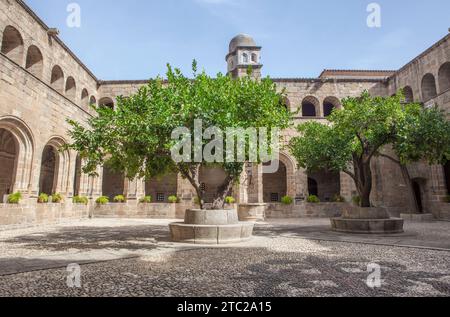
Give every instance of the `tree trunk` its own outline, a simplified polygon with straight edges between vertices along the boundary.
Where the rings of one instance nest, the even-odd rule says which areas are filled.
[[[218,191],[218,195],[216,199],[214,200],[212,209],[213,208],[215,210],[219,210],[224,208],[225,204],[225,200],[228,194],[232,189],[234,182],[234,177],[230,176],[227,176],[227,177],[223,184],[219,187]]]
[[[372,173],[370,164],[370,160],[364,160],[364,158],[354,157],[355,180],[357,189],[360,196],[361,202],[361,207],[366,208],[372,207],[370,198],[372,190]]]

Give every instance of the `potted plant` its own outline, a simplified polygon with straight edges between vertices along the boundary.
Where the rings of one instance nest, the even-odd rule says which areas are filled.
[[[74,196],[73,199],[73,203],[75,204],[79,204],[88,205],[89,201],[89,199],[87,197],[83,196]]]
[[[62,203],[64,198],[63,197],[61,194],[57,193],[56,193],[51,196],[52,200],[52,203],[56,203],[57,204]]]
[[[168,197],[168,199],[169,203],[174,204],[179,203],[179,199],[176,195],[172,195]]]
[[[99,205],[105,205],[109,203],[109,198],[105,196],[103,196],[99,197],[96,201],[96,204]]]
[[[8,196],[7,201],[8,204],[19,204],[21,199],[22,199],[22,194],[19,192],[12,194]]]
[[[118,195],[114,197],[113,201],[116,203],[125,203],[126,201],[126,197],[125,199],[124,195]]]
[[[319,198],[315,195],[311,195],[307,197],[307,201],[308,203],[317,204],[321,202]]]
[[[148,204],[152,202],[152,196],[146,196],[142,198],[141,198],[139,202],[142,204]]]
[[[292,197],[288,196],[283,196],[281,200],[282,204],[287,205],[292,205],[294,201]]]
[[[49,196],[47,194],[43,193],[41,193],[38,198],[38,203],[41,204],[45,204],[49,202]]]

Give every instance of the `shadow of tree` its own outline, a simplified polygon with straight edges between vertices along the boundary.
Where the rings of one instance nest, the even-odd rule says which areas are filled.
[[[59,228],[54,232],[34,233],[3,240],[4,243],[9,243],[24,248],[37,250],[64,251],[70,249],[83,251],[104,249],[117,250],[121,250],[126,249],[131,251],[136,250],[147,250],[155,248],[159,242],[170,242],[170,234],[168,226],[146,225],[144,226],[99,227],[93,227],[83,226],[74,228],[72,227]]]

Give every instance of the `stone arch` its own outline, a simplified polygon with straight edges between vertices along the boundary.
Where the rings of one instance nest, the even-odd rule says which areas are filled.
[[[323,102],[323,111],[324,117],[326,117],[330,116],[335,109],[341,109],[341,103],[339,99],[337,97],[329,96],[330,97],[326,97]]]
[[[95,97],[96,96],[91,96],[89,102],[90,105],[95,105],[95,106],[97,105],[97,101]]]
[[[252,53],[251,55],[251,59],[253,63],[258,63],[258,55],[256,53]]]
[[[102,195],[108,197],[112,203],[114,198],[114,197],[120,195],[125,195],[125,178],[124,174],[113,170],[112,168],[107,165],[103,166],[102,189]]]
[[[320,103],[318,99],[316,97],[312,96],[308,96],[303,99],[302,104],[302,116],[305,117],[318,117],[320,114]]]
[[[100,99],[98,103],[99,107],[107,107],[113,109],[114,109],[114,102],[112,98],[108,97],[104,97]]]
[[[308,172],[308,189],[309,195],[314,195],[318,197],[322,202],[331,202],[336,195],[340,195],[341,191],[341,184],[340,173],[333,172],[327,171],[319,171],[315,172]]]
[[[403,92],[406,104],[407,103],[413,103],[414,101],[414,96],[412,88],[409,86],[407,86],[403,88]]]
[[[85,87],[82,91],[81,96],[81,105],[84,107],[88,107],[89,105],[89,94],[87,89]]]
[[[291,158],[287,154],[281,153],[279,155],[279,167],[276,173],[267,173],[263,174],[263,202],[269,203],[280,202],[284,196],[289,196],[294,199],[296,198],[295,173],[295,164]],[[265,164],[266,166],[272,164],[270,163]]]
[[[11,132],[5,129],[0,128],[0,202],[2,203],[6,202],[5,195],[12,194],[13,190],[15,173],[17,162],[18,146],[17,141]]]
[[[56,65],[52,68],[51,79],[50,83],[52,87],[53,88],[57,91],[62,94],[64,91],[64,75],[63,71],[61,67],[57,65]]]
[[[16,63],[22,66],[23,61],[24,47],[24,42],[22,36],[18,30],[12,26],[6,26],[3,32],[2,44],[1,48],[1,52]]]
[[[414,178],[411,180],[412,182],[414,197],[417,203],[418,208],[420,213],[425,213],[426,207],[427,194],[426,192],[427,180],[424,178]]]
[[[32,171],[33,169],[34,143],[34,138],[28,126],[18,118],[10,116],[5,116],[0,118],[0,128],[9,132],[13,137],[15,149],[14,169],[13,171],[12,186],[10,186],[10,192],[14,192],[18,191],[23,192],[27,192],[30,188]]]
[[[68,151],[61,151],[61,149],[67,142],[61,137],[53,137],[44,147],[42,151],[41,166],[39,181],[39,193],[44,193],[50,195],[56,193],[60,193],[64,194],[67,192],[67,188],[69,177],[70,156]]]
[[[73,101],[75,101],[76,95],[76,83],[74,78],[70,76],[69,76],[66,81],[65,90],[66,97],[72,100]]]
[[[427,74],[423,76],[421,87],[422,87],[422,92],[423,102],[426,102],[432,99],[437,97],[437,93],[435,77],[430,73]]]
[[[152,202],[157,203],[168,203],[168,197],[173,195],[177,196],[178,188],[178,175],[175,173],[169,173],[159,177],[155,177],[145,182],[145,192],[146,196],[152,196]]]
[[[242,56],[242,61],[244,64],[248,64],[249,62],[249,57],[247,53],[243,53]]]
[[[40,50],[37,46],[33,45],[31,45],[28,49],[27,53],[26,62],[26,69],[35,76],[39,78],[42,78],[43,72],[43,56]]]
[[[200,169],[199,179],[201,186],[201,188],[204,193],[204,197],[205,203],[209,204],[214,202],[218,195],[219,188],[224,182],[227,176],[225,172],[221,167],[213,166],[202,166]],[[228,195],[232,195],[231,191]]]
[[[446,62],[440,67],[438,75],[439,85],[439,89],[440,93],[442,93],[448,90],[450,90],[450,62]]]

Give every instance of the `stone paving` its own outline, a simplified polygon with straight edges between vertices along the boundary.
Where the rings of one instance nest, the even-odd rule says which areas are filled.
[[[102,219],[46,227],[0,232],[0,296],[278,296],[450,296],[450,222],[419,223],[407,222],[405,234],[396,237],[364,236],[352,236],[329,232],[327,219],[274,220],[257,226],[254,240],[243,244],[217,247],[182,245],[169,242],[168,221],[154,220],[108,220]],[[66,284],[67,273],[66,266],[70,263],[81,263],[81,288],[69,289]],[[374,289],[367,287],[367,265],[373,262],[381,266],[382,287]]]

